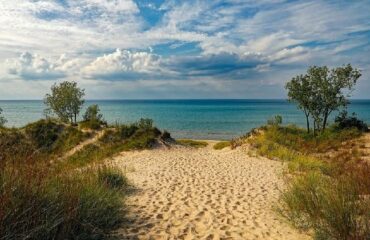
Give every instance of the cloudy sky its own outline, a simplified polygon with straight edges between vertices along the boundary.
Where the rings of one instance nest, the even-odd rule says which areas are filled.
[[[68,80],[75,80],[85,89],[89,99],[132,99],[175,98],[284,98],[286,94],[283,87],[286,81],[297,74],[303,73],[309,65],[328,65],[332,67],[350,63],[361,70],[363,75],[360,80],[355,94],[355,98],[370,98],[370,0],[339,1],[245,0],[182,0],[32,0],[0,0],[0,99],[41,99],[53,83]]]

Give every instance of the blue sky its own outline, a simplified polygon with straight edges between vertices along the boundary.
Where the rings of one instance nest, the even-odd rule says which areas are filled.
[[[85,89],[89,99],[143,99],[166,98],[282,98],[286,96],[284,84],[295,75],[304,73],[308,66],[317,65],[339,66],[349,63],[362,70],[362,75],[355,92],[354,98],[370,98],[370,0],[336,1],[232,0],[207,0],[195,1],[157,0],[153,1],[143,0],[1,0],[0,8],[0,99],[41,99],[53,83],[68,80],[75,80]]]

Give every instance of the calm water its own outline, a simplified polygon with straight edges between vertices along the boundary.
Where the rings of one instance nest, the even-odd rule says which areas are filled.
[[[105,119],[111,123],[117,122],[126,123],[132,122],[142,117],[154,119],[156,125],[171,132],[174,137],[183,138],[212,139],[231,139],[265,123],[268,118],[278,114],[283,115],[283,123],[293,123],[304,126],[305,121],[304,116],[294,105],[289,103],[284,100],[96,100],[86,101],[85,105],[95,104],[99,104]],[[43,112],[44,106],[42,101],[0,101],[0,106],[4,111],[4,115],[8,121],[7,125],[19,127],[43,117]],[[350,106],[349,112],[356,112],[360,118],[370,123],[370,100],[354,100]]]

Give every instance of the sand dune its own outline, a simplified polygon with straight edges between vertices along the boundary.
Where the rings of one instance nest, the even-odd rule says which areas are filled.
[[[115,163],[128,171],[127,176],[137,189],[127,198],[128,212],[128,224],[117,233],[123,239],[307,239],[308,237],[299,233],[278,217],[272,208],[283,186],[283,181],[278,177],[283,168],[281,162],[249,157],[246,151],[240,148],[235,150],[226,149],[222,150],[213,150],[211,141],[211,146],[201,149],[194,149],[183,147],[177,147],[147,151],[123,153],[115,159]]]

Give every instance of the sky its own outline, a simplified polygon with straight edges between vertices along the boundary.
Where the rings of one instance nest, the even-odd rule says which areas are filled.
[[[354,93],[354,98],[370,98],[370,0],[345,1],[239,0],[182,0],[26,0],[0,0],[0,99],[42,99],[53,84],[68,80],[77,82],[85,90],[87,99],[134,99],[239,98],[286,98],[284,84],[296,75],[303,74],[311,65],[336,67],[349,63],[363,72]]]

